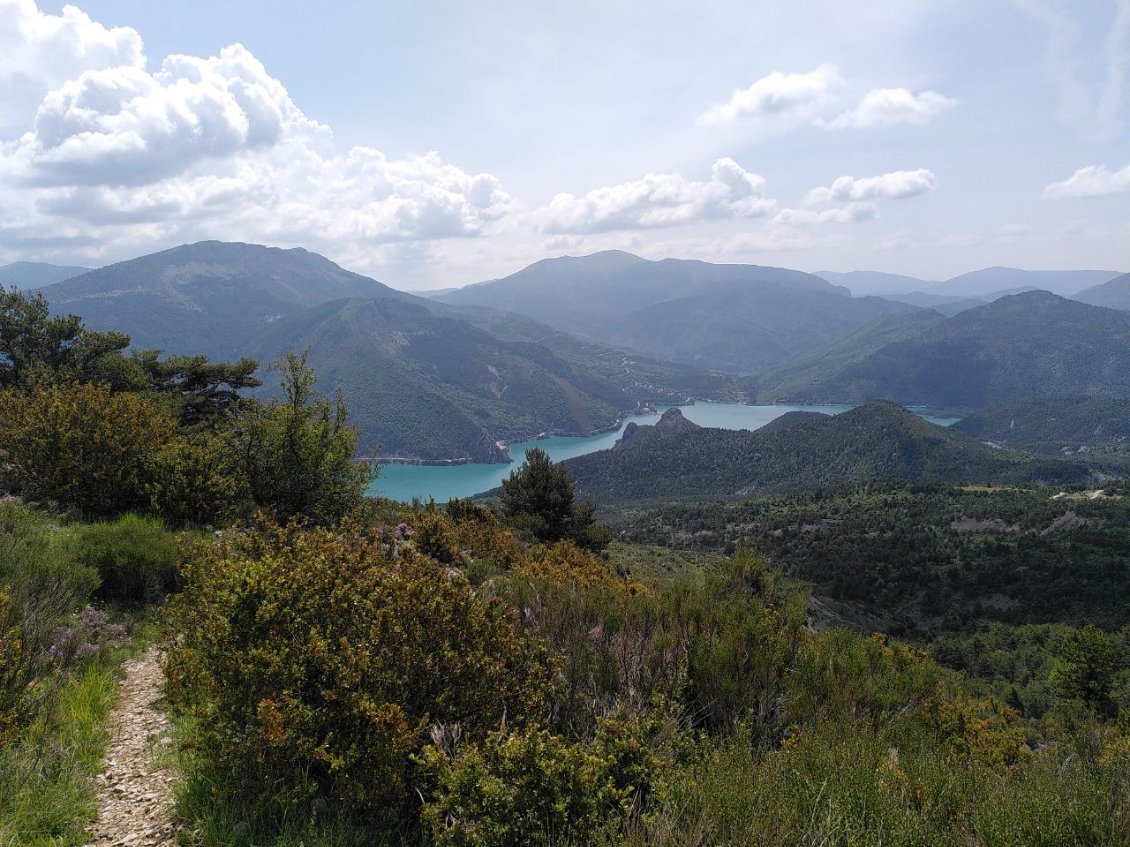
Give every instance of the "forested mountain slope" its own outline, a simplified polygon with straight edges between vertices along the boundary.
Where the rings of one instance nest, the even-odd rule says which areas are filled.
[[[1118,311],[1090,306],[1040,290],[1003,298],[939,322],[916,318],[921,324],[876,325],[821,352],[818,362],[792,362],[760,380],[764,397],[793,402],[858,403],[886,398],[902,404],[959,410],[972,410],[1019,399],[1073,396],[1126,396],[1130,390],[1130,315]]]
[[[892,479],[972,483],[1073,482],[1090,478],[1086,468],[1067,462],[1040,460],[990,448],[962,434],[935,425],[890,402],[875,402],[835,416],[818,416],[807,413],[789,413],[765,429],[752,432],[702,428],[690,423],[674,408],[652,427],[628,426],[615,448],[568,460],[565,465],[574,478],[579,496],[601,504],[641,500],[673,500],[685,498],[730,498],[831,488],[878,479]]]

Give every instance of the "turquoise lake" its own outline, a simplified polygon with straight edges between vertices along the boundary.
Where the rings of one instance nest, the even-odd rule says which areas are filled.
[[[625,418],[618,430],[585,437],[554,437],[510,444],[509,452],[514,462],[510,464],[472,464],[433,466],[425,465],[381,464],[379,476],[370,487],[369,494],[406,502],[416,498],[426,501],[431,497],[438,502],[473,496],[499,486],[504,478],[524,460],[527,450],[537,447],[547,452],[554,462],[613,447],[628,421],[644,424],[654,423],[666,407],[659,407],[659,412]],[[814,411],[833,414],[849,410],[850,406],[754,405],[701,402],[679,408],[688,420],[705,427],[755,430],[789,411]],[[948,426],[957,419],[937,417],[920,411],[925,420]]]

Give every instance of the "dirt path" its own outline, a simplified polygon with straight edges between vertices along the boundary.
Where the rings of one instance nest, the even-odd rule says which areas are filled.
[[[173,786],[175,775],[171,768],[161,764],[163,748],[170,744],[168,718],[155,706],[161,696],[162,674],[162,655],[156,647],[150,647],[144,654],[126,663],[120,700],[110,715],[111,739],[105,755],[105,770],[97,777],[101,786],[98,819],[91,830],[88,847],[162,847],[174,844],[177,828],[173,814]]]

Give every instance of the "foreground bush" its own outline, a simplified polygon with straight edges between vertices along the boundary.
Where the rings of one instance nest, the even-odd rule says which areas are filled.
[[[231,448],[221,437],[209,432],[198,432],[181,438],[168,445],[155,456],[150,466],[150,480],[147,490],[151,509],[174,527],[225,525],[248,505],[249,497],[246,480]]]
[[[130,604],[149,604],[157,602],[176,589],[178,582],[177,561],[177,544],[174,536],[167,531],[160,520],[129,514],[113,522],[101,522],[82,527],[76,532],[75,553],[84,562],[97,569],[101,582],[97,595],[103,599]]]
[[[523,847],[535,844],[589,844],[599,832],[628,820],[659,782],[661,757],[647,736],[655,729],[642,721],[621,718],[601,721],[592,745],[573,744],[542,729],[492,733],[482,744],[470,746],[453,754],[439,745],[426,747],[422,761],[437,773],[437,797],[424,807],[424,818],[436,843],[442,847]]]
[[[200,545],[184,570],[186,588],[171,604],[170,691],[178,703],[199,718],[202,755],[224,779],[219,791],[272,817],[322,798],[341,810],[390,822],[414,819],[420,773],[413,760],[427,742],[432,724],[458,725],[465,739],[475,742],[503,724],[518,728],[543,713],[552,672],[543,650],[519,628],[515,614],[499,601],[479,599],[462,576],[399,542],[388,544],[353,527],[302,530],[265,524],[250,532],[226,534],[221,540]]]
[[[159,451],[174,438],[175,422],[164,412],[139,394],[113,393],[108,385],[71,383],[58,385],[38,384],[26,394],[12,390],[0,392],[0,448],[3,459],[0,483],[32,500],[45,500],[95,516],[110,515],[146,505],[150,463]]]

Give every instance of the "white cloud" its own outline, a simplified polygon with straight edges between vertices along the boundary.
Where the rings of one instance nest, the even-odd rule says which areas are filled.
[[[756,81],[746,89],[735,90],[728,102],[715,105],[700,116],[699,123],[716,124],[732,122],[739,119],[783,123],[814,121],[834,106],[846,84],[835,65],[825,64],[807,73],[788,73],[774,72]]]
[[[918,169],[913,171],[902,170],[871,177],[857,178],[850,176],[839,176],[830,186],[813,189],[806,197],[806,202],[813,204],[832,202],[849,202],[870,201],[880,199],[902,199],[933,191],[936,186],[936,176],[928,169]]]
[[[851,223],[875,219],[878,215],[878,207],[872,202],[852,202],[845,206],[820,210],[788,208],[781,210],[770,222],[776,225],[805,226],[832,223]]]
[[[756,81],[747,88],[734,91],[729,101],[715,105],[698,117],[699,124],[713,125],[740,122],[770,129],[783,129],[805,124],[826,129],[865,128],[898,124],[924,125],[943,112],[956,106],[959,102],[933,91],[913,92],[906,88],[875,88],[860,96],[859,87],[843,77],[836,65],[824,64],[807,73],[772,73]]]
[[[533,214],[542,232],[553,234],[588,233],[665,227],[717,219],[761,217],[771,213],[777,204],[764,196],[765,180],[760,175],[745,170],[732,159],[724,158],[714,162],[709,181],[692,181],[679,174],[649,174],[638,180],[593,190],[580,197],[567,193],[559,194],[545,207]]]
[[[82,71],[124,66],[142,68],[145,61],[141,37],[134,29],[125,27],[107,28],[73,6],[65,6],[58,16],[42,13],[33,0],[0,0],[0,85],[0,138],[12,131],[24,130],[45,94],[50,90],[78,76]]]
[[[916,94],[905,88],[888,88],[884,89],[874,89],[867,93],[856,107],[837,116],[827,124],[829,128],[863,128],[899,124],[924,125],[943,112],[956,106],[957,101],[933,91],[926,91]]]
[[[34,125],[4,157],[7,167],[21,182],[44,185],[143,185],[184,172],[199,159],[229,157],[239,152],[272,147],[285,137],[328,137],[328,130],[303,116],[283,87],[246,48],[238,44],[224,48],[217,57],[169,56],[155,75],[130,65],[85,72],[47,94],[37,112]]]
[[[307,117],[252,53],[237,43],[211,57],[169,56],[153,74],[145,70],[141,42],[134,30],[107,30],[70,6],[59,18],[39,13],[33,5],[0,0],[0,13],[16,12],[21,26],[4,32],[5,42],[15,55],[32,55],[48,48],[57,52],[57,67],[74,72],[73,78],[57,81],[43,75],[40,85],[51,83],[19,138],[0,142],[0,229],[8,245],[73,244],[79,257],[98,249],[119,257],[136,244],[141,251],[200,238],[242,239],[328,250],[336,255],[357,255],[388,244],[479,236],[500,221],[515,205],[494,175],[470,173],[443,160],[438,153],[391,158],[368,146],[336,151],[330,130]]]
[[[1044,188],[1043,195],[1047,198],[1057,199],[1072,197],[1088,197],[1130,192],[1130,165],[1113,172],[1107,169],[1105,165],[1092,165],[1077,170],[1066,180],[1050,184]]]

